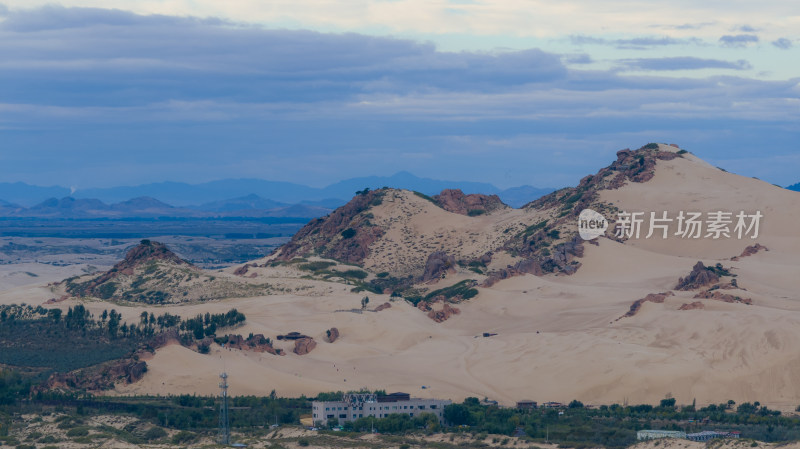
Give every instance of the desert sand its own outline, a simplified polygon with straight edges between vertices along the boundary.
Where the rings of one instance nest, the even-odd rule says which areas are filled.
[[[306,279],[286,267],[252,269],[258,280],[282,285],[281,291],[267,296],[160,307],[110,305],[99,301],[85,302],[94,313],[114,306],[127,320],[136,321],[142,310],[188,316],[237,308],[247,316],[246,324],[232,333],[262,333],[270,338],[294,330],[314,337],[319,345],[308,355],[294,355],[288,342],[276,342],[288,355],[279,356],[213,347],[205,356],[175,344],[162,348],[147,362],[149,369],[141,382],[118,386],[114,394],[217,394],[218,373],[228,371],[231,394],[268,394],[273,390],[284,396],[313,395],[319,392],[365,388],[408,392],[414,396],[459,399],[469,396],[486,397],[511,405],[521,399],[567,402],[575,398],[589,404],[654,403],[671,394],[679,404],[757,401],[789,411],[800,403],[800,275],[800,235],[796,224],[800,214],[800,194],[717,169],[690,155],[669,161],[659,161],[654,179],[602,192],[601,199],[623,210],[662,211],[760,210],[764,214],[759,238],[709,240],[643,239],[622,243],[601,237],[597,246],[587,245],[576,275],[517,276],[480,290],[480,295],[457,306],[462,313],[438,324],[410,304],[396,299],[386,311],[357,313],[341,311],[358,307],[363,293],[350,293],[350,285]],[[518,230],[539,220],[535,213],[507,209],[482,217],[467,217],[447,212],[424,200],[401,192],[374,210],[376,221],[397,223],[384,238],[374,243],[375,250],[364,266],[375,272],[387,269],[407,270],[420,264],[411,245],[432,250],[454,248],[461,254],[480,254],[493,246],[506,228]],[[693,298],[696,291],[674,291],[678,278],[687,275],[698,260],[731,268],[740,288],[734,293],[752,299],[752,305]],[[55,294],[42,285],[20,287],[0,293],[0,303],[23,302],[39,305]],[[622,318],[633,302],[649,293],[675,292],[661,304],[645,303],[635,316]],[[483,279],[480,275],[463,270],[440,281],[436,288],[465,279]],[[770,249],[736,261],[729,260],[757,241]],[[325,330],[337,326],[342,336],[334,343],[324,342]],[[390,300],[388,295],[370,295],[370,308]],[[704,309],[678,310],[681,304],[702,301]],[[499,255],[492,264],[508,264],[512,258]],[[63,308],[75,303],[70,299],[56,305]],[[484,331],[498,334],[487,338]]]

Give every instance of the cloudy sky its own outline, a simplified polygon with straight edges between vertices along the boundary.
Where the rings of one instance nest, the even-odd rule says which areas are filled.
[[[511,0],[226,0],[0,0],[0,180],[82,188],[136,184],[168,180],[194,182],[243,176],[320,186],[358,175],[388,175],[401,170],[432,178],[482,181],[505,187],[527,184],[541,187],[570,185],[613,160],[615,151],[656,141],[674,143],[730,171],[784,185],[800,182],[800,10],[789,0],[709,0],[567,0],[563,1]]]

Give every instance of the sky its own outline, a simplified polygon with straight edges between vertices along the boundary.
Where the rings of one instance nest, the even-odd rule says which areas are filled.
[[[71,186],[77,189],[169,181],[196,183],[225,178],[256,178],[323,186],[349,177],[392,174],[402,170],[430,178],[489,182],[501,188],[516,186],[559,187],[570,185],[614,160],[616,151],[653,142],[675,143],[726,170],[784,186],[800,181],[800,10],[790,1],[696,0],[567,0],[558,2],[530,0],[284,0],[67,0],[59,2],[32,0],[0,0],[0,182]]]

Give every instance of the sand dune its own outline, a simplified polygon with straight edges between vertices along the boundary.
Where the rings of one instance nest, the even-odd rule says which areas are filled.
[[[270,337],[296,330],[314,337],[320,343],[309,355],[294,355],[290,343],[277,343],[289,353],[285,357],[214,348],[209,356],[175,345],[160,349],[147,365],[151,368],[140,383],[118,387],[117,393],[216,393],[218,372],[228,371],[232,394],[267,394],[273,389],[286,396],[365,387],[408,392],[416,396],[460,399],[467,396],[489,397],[510,405],[519,399],[566,402],[575,398],[587,403],[655,403],[669,393],[682,404],[756,400],[786,409],[800,405],[800,353],[796,342],[800,341],[800,236],[794,223],[800,210],[800,194],[785,191],[760,181],[726,173],[690,155],[668,161],[659,161],[654,178],[644,183],[631,183],[617,190],[602,190],[601,199],[623,210],[699,210],[761,210],[764,216],[758,240],[721,240],[639,239],[620,243],[601,237],[598,246],[586,245],[581,267],[575,275],[516,276],[479,291],[480,295],[457,306],[462,312],[439,325],[408,303],[398,300],[382,312],[336,312],[358,307],[362,293],[351,293],[345,284],[305,279],[288,267],[254,268],[257,278],[287,287],[275,295],[166,307],[120,307],[125,317],[135,321],[142,310],[191,316],[201,312],[219,312],[235,307],[246,314],[248,322],[235,333],[262,333]],[[456,249],[460,255],[478,255],[494,247],[505,229],[521,229],[537,220],[536,213],[510,209],[477,218],[451,214],[410,193],[398,192],[373,211],[375,223],[392,224],[364,265],[372,271],[403,270],[421,263],[405,248]],[[674,291],[679,277],[687,275],[698,260],[731,268],[741,289],[731,291],[752,299],[752,305],[693,298],[697,291]],[[25,287],[3,293],[0,302],[42,303],[51,293],[45,289]],[[637,299],[665,290],[675,292],[661,304],[646,302],[635,316],[619,319]],[[729,259],[757,241],[770,249],[734,262]],[[326,329],[336,326],[342,337],[332,344],[323,341]],[[481,277],[463,269],[442,282]],[[678,310],[683,303],[703,302],[703,310]],[[390,300],[387,295],[371,295],[371,306]],[[94,312],[110,306],[101,301],[86,304]],[[512,257],[499,255],[495,259],[510,264]],[[487,338],[484,331],[498,334]]]

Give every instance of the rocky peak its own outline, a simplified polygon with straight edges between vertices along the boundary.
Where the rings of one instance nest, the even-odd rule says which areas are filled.
[[[128,274],[132,274],[134,268],[153,260],[158,260],[172,263],[178,265],[191,265],[190,263],[182,259],[168,248],[162,243],[145,239],[128,251],[124,259],[116,264],[111,271],[116,271]]]
[[[385,230],[372,224],[369,217],[366,213],[370,208],[381,204],[387,189],[371,191],[366,189],[357,193],[351,201],[335,210],[326,217],[313,220],[307,224],[296,233],[289,242],[278,249],[277,259],[286,261],[312,253],[316,253],[323,257],[351,263],[360,264],[369,254],[369,245],[382,236]]]
[[[471,194],[465,194],[459,189],[445,189],[438,195],[432,197],[441,208],[450,212],[464,215],[475,216],[487,214],[499,209],[507,208],[508,206],[503,203],[497,195]]]
[[[681,291],[691,290],[715,283],[719,281],[719,276],[713,271],[709,269],[699,260],[694,266],[691,273],[686,277],[681,277],[676,287],[676,290],[683,290]]]

